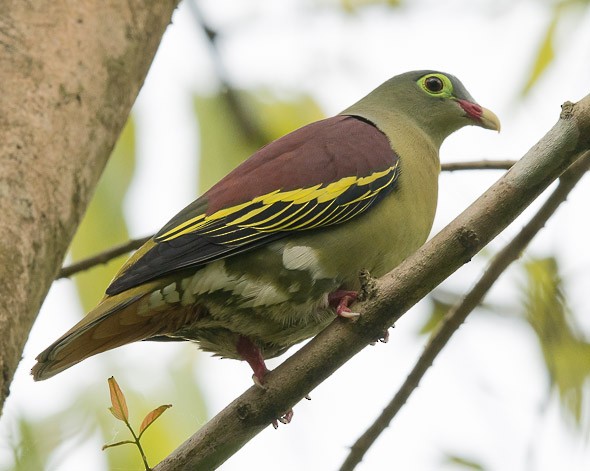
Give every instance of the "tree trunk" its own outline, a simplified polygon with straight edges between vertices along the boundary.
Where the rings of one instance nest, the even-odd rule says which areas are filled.
[[[33,2],[18,0],[0,0],[0,215],[0,387],[0,409],[9,393],[9,387],[33,322],[62,261],[102,171],[146,75],[157,48],[178,0],[110,0],[37,0]]]

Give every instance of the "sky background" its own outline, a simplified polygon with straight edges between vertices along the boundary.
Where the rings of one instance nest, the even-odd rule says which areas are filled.
[[[500,135],[477,128],[464,129],[448,138],[441,151],[441,161],[520,158],[557,120],[562,102],[579,100],[590,91],[590,8],[568,9],[555,34],[556,58],[530,93],[524,99],[520,94],[529,76],[539,44],[552,17],[548,1],[408,1],[396,9],[369,7],[352,14],[335,12],[328,1],[211,0],[199,3],[204,17],[221,35],[217,46],[234,87],[269,89],[283,97],[305,92],[315,99],[327,117],[340,111],[393,75],[416,69],[436,69],[457,75],[480,104],[494,111],[503,122]],[[359,470],[397,469],[404,470],[462,469],[446,463],[446,455],[456,455],[471,459],[490,470],[583,470],[590,466],[587,435],[576,434],[564,421],[557,400],[547,401],[547,375],[535,336],[525,322],[513,315],[524,280],[522,269],[509,270],[489,295],[507,308],[502,314],[477,313],[460,329],[397,418],[369,452]],[[28,373],[36,354],[71,326],[82,314],[72,280],[54,282],[31,335],[0,422],[0,443],[12,440],[17,416],[37,417],[68,409],[80,390],[95,390],[100,410],[87,409],[88,416],[107,413],[109,365],[118,364],[129,373],[119,384],[141,384],[144,396],[154,406],[170,402],[176,405],[159,420],[175,421],[182,415],[197,426],[207,419],[193,405],[189,393],[171,380],[171,362],[180,357],[191,363],[192,372],[203,390],[207,414],[211,417],[252,384],[247,364],[213,358],[190,345],[142,344],[128,346],[89,360],[46,382],[34,383]],[[166,34],[135,107],[138,158],[136,171],[124,205],[132,237],[153,233],[197,195],[199,137],[192,96],[216,93],[219,85],[205,39],[186,2],[181,3]],[[294,422],[275,431],[270,426],[221,467],[224,471],[263,470],[338,469],[349,447],[389,401],[415,362],[427,337],[417,335],[431,308],[427,301],[415,307],[399,321],[387,344],[368,347],[310,394],[313,399],[296,405]],[[590,186],[586,176],[524,257],[555,255],[559,258],[570,304],[583,331],[590,332],[587,297],[590,263],[588,210]],[[501,171],[444,173],[441,177],[439,207],[433,232],[437,232],[500,176]],[[64,442],[49,467],[61,471],[108,469],[101,435],[85,428],[81,445],[75,424],[65,420],[56,426],[72,430],[72,442]],[[463,292],[471,286],[486,263],[480,256],[444,283],[446,288]],[[493,243],[491,250],[505,244],[524,222],[531,209]],[[0,469],[11,469],[6,446],[0,448]],[[120,426],[113,420],[112,442],[123,438]],[[270,360],[271,368],[282,360]]]

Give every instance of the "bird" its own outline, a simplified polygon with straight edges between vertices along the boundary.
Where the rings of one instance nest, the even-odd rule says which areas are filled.
[[[467,125],[500,131],[500,121],[494,113],[478,104],[455,76],[438,71],[420,70],[395,76],[337,115],[304,126],[264,146],[181,211],[125,262],[96,308],[37,356],[31,372],[35,380],[45,380],[95,354],[138,341],[182,340],[196,342],[202,350],[221,357],[246,361],[252,369],[254,381],[261,385],[269,371],[264,361],[282,354],[292,346],[317,334],[337,317],[354,318],[359,315],[351,310],[360,289],[359,272],[366,269],[374,277],[383,276],[425,243],[432,227],[437,204],[440,167],[439,148],[449,135]]]

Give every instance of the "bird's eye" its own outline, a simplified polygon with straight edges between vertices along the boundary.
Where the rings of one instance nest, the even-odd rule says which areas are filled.
[[[417,81],[418,86],[427,94],[438,98],[449,98],[453,96],[453,85],[450,79],[446,75],[436,72],[438,73],[429,73],[420,77]]]
[[[444,88],[444,84],[443,82],[439,77],[435,76],[430,76],[425,79],[424,84],[425,88],[429,91],[433,93],[437,93],[441,92]]]

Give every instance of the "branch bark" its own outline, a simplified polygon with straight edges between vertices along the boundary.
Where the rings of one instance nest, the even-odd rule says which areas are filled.
[[[498,181],[450,224],[420,249],[391,272],[376,282],[376,294],[353,309],[363,314],[355,324],[339,318],[301,349],[268,375],[264,389],[253,386],[230,404],[156,467],[154,471],[203,469],[215,469],[279,416],[294,405],[353,356],[378,337],[419,300],[471,258],[514,220],[537,196],[584,152],[590,149],[590,94],[577,104],[564,103],[559,121],[539,142]]]
[[[444,171],[473,170],[508,170],[517,162],[512,160],[480,160],[476,161],[457,162],[443,163],[441,165],[441,170]]]
[[[137,249],[140,247],[153,237],[152,235],[136,239],[133,239],[92,256],[81,260],[65,267],[61,268],[56,277],[56,279],[66,278],[99,265],[108,263],[111,260],[125,254]]]
[[[340,471],[352,471],[362,460],[365,454],[401,409],[442,350],[469,315],[482,301],[494,284],[505,271],[521,254],[558,208],[563,203],[590,166],[590,152],[587,152],[579,159],[561,176],[559,185],[535,215],[504,248],[496,254],[481,277],[470,291],[455,305],[447,313],[430,338],[414,367],[393,398],[378,417],[357,440],[352,446],[349,454],[341,466]]]
[[[54,278],[99,177],[146,75],[164,31],[168,25],[178,0],[112,1],[39,0],[31,3],[15,0],[0,0],[0,111],[0,260],[0,408],[9,393],[9,387],[32,324]]]

